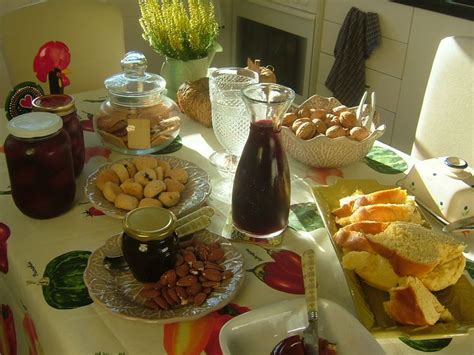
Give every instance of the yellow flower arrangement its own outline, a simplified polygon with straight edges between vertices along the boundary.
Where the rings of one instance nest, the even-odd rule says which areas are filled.
[[[139,0],[139,5],[141,13],[140,24],[143,30],[143,37],[156,52],[171,58],[185,61],[202,58],[206,57],[210,49],[214,44],[219,32],[219,29],[215,14],[214,7],[210,0],[188,0],[188,7],[186,8],[182,1],[176,0]]]

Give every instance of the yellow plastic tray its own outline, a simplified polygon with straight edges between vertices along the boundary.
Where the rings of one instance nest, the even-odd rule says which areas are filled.
[[[389,294],[366,284],[351,270],[344,269],[346,280],[351,291],[352,298],[360,321],[375,337],[382,338],[408,337],[415,340],[432,339],[465,335],[474,327],[474,281],[466,271],[456,284],[438,292],[434,293],[440,302],[447,307],[457,321],[444,323],[439,322],[432,326],[407,326],[399,325],[389,318],[383,308],[383,303],[389,299]],[[380,184],[374,180],[360,180],[340,179],[333,185],[313,187],[313,192],[320,215],[330,235],[331,242],[335,250],[340,262],[342,262],[343,253],[332,237],[338,229],[331,211],[339,206],[339,199],[351,195],[358,190],[369,193],[394,187]]]

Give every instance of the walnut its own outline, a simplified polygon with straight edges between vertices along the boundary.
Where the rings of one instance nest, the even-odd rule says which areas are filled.
[[[308,118],[300,118],[296,120],[295,120],[291,127],[294,133],[295,131],[295,134],[297,130],[300,125],[306,122],[310,122],[312,121]]]
[[[348,110],[347,106],[343,105],[339,105],[341,106],[334,107],[332,110],[333,114],[339,116],[343,111],[347,111]]]
[[[301,109],[298,112],[298,116],[301,118],[306,117],[310,117],[311,112],[309,108],[307,107],[305,107]]]
[[[347,128],[351,128],[356,126],[358,122],[358,121],[355,114],[349,111],[343,111],[339,116],[339,121],[343,127]]]
[[[316,133],[317,133],[316,125],[315,125],[311,122],[305,122],[300,125],[296,131],[296,136],[302,139],[307,140],[313,138]]]
[[[311,109],[311,111],[310,118],[315,119],[320,119],[324,120],[326,118],[326,114],[327,114],[326,110],[322,109]]]
[[[354,127],[350,130],[350,134],[349,138],[359,141],[361,141],[368,137],[370,133],[371,132],[367,129],[363,127]]]
[[[316,127],[317,133],[321,134],[325,134],[326,130],[327,130],[327,126],[322,119],[321,119],[315,118],[317,119],[313,119],[312,122]]]
[[[330,138],[335,138],[339,137],[346,136],[346,132],[344,128],[340,126],[330,126],[326,131],[326,136]]]
[[[294,122],[298,119],[298,117],[296,113],[286,113],[283,118],[283,122],[282,123],[284,126],[291,127]]]

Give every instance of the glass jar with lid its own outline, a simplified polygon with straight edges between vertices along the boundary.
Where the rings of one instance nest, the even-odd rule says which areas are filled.
[[[4,148],[12,193],[13,200],[21,212],[30,217],[41,219],[51,218],[60,215],[72,207],[76,189],[70,138],[68,134],[63,128],[63,122],[59,116],[54,114],[41,112],[33,112],[18,116],[9,121],[7,126],[9,133],[4,144]]]
[[[38,97],[32,101],[32,110],[35,112],[49,112],[59,115],[63,121],[63,127],[70,137],[71,141],[75,175],[78,176],[83,170],[85,159],[85,150],[83,129],[80,123],[80,119],[77,113],[73,96],[62,94],[58,94],[56,95],[46,95]]]
[[[122,247],[123,255],[129,266],[132,273],[137,280],[143,282],[153,282],[158,281],[164,272],[174,267],[178,246],[178,239],[175,232],[176,218],[172,212],[164,208],[158,207],[142,207],[131,211],[126,215],[123,221]]]
[[[128,52],[121,61],[123,72],[106,79],[105,84],[108,91],[108,98],[101,106],[99,114],[94,117],[94,124],[95,130],[100,136],[104,145],[120,153],[137,155],[153,153],[164,148],[172,142],[178,135],[180,126],[180,110],[174,101],[163,95],[167,83],[161,76],[146,72],[147,64],[145,56],[138,52]]]

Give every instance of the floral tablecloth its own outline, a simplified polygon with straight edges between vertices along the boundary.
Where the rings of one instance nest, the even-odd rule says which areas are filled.
[[[75,95],[78,113],[82,116],[86,142],[86,163],[83,173],[78,179],[79,191],[74,208],[62,216],[47,220],[37,220],[24,216],[14,205],[10,192],[8,176],[3,149],[0,149],[0,254],[0,354],[171,354],[221,354],[218,338],[220,329],[225,322],[241,313],[275,302],[303,296],[303,283],[300,268],[300,256],[305,248],[314,248],[318,256],[317,260],[320,277],[319,295],[337,302],[355,315],[355,312],[342,271],[317,211],[310,189],[311,185],[331,183],[340,178],[371,178],[387,184],[394,184],[404,177],[411,164],[409,157],[378,142],[364,160],[342,169],[325,169],[311,168],[290,159],[290,167],[292,178],[292,203],[290,217],[290,227],[285,233],[281,244],[273,247],[242,243],[233,243],[244,256],[245,282],[231,304],[198,320],[162,325],[124,319],[112,314],[89,298],[81,276],[90,253],[104,244],[107,239],[121,231],[121,221],[104,215],[92,206],[82,192],[86,177],[102,164],[123,157],[102,146],[93,130],[92,117],[105,97],[104,90]],[[164,153],[194,162],[210,174],[212,181],[220,179],[221,175],[209,162],[208,157],[220,147],[212,131],[188,119],[184,119],[179,137]],[[382,345],[387,354],[416,354],[422,351],[436,351],[440,354],[474,354],[474,334],[448,339],[412,342],[400,339],[383,340]],[[230,208],[229,201],[221,201],[211,195],[207,202],[216,212],[209,230],[222,235],[227,227]],[[3,143],[7,134],[5,117],[0,117],[0,142]],[[74,287],[67,290],[60,287],[65,277],[75,282]],[[57,270],[68,270],[67,275]],[[58,297],[50,297],[52,291]],[[56,265],[67,265],[63,269]]]

